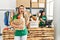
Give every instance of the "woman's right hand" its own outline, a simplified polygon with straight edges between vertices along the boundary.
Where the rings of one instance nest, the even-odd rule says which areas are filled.
[[[14,21],[11,21],[10,25],[14,28],[18,28],[19,27],[12,22]]]
[[[13,17],[14,15],[14,10],[12,10],[10,14],[10,17]]]

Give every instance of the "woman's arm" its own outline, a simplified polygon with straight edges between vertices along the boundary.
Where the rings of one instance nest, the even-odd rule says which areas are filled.
[[[25,26],[25,19],[23,18],[20,25],[19,26],[20,29],[23,29]]]
[[[13,22],[12,20],[10,25],[14,28],[18,28],[18,26],[13,23]]]
[[[41,18],[39,19],[45,23],[45,21]]]
[[[24,14],[26,26],[28,27],[29,25],[29,19],[31,15],[30,13],[26,11]]]

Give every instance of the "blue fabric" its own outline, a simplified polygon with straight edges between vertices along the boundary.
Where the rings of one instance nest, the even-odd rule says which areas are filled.
[[[9,12],[5,12],[4,17],[4,24],[7,26],[9,26],[8,19],[9,21]]]

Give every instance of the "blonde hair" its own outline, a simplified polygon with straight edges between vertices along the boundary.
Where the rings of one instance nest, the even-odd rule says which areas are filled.
[[[21,4],[18,8],[18,14],[19,12],[20,8],[19,10],[20,7],[24,7],[24,11],[25,10],[27,9],[22,5]]]

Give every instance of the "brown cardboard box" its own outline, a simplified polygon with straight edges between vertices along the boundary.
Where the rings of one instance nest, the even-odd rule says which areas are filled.
[[[39,3],[45,3],[47,1],[45,0],[39,0]]]
[[[31,0],[31,2],[38,2],[38,0]]]
[[[38,2],[32,2],[32,8],[38,8]]]
[[[26,7],[30,7],[30,0],[16,0],[16,7],[20,7],[18,6],[23,5]]]
[[[39,8],[45,8],[45,3],[39,3]]]

